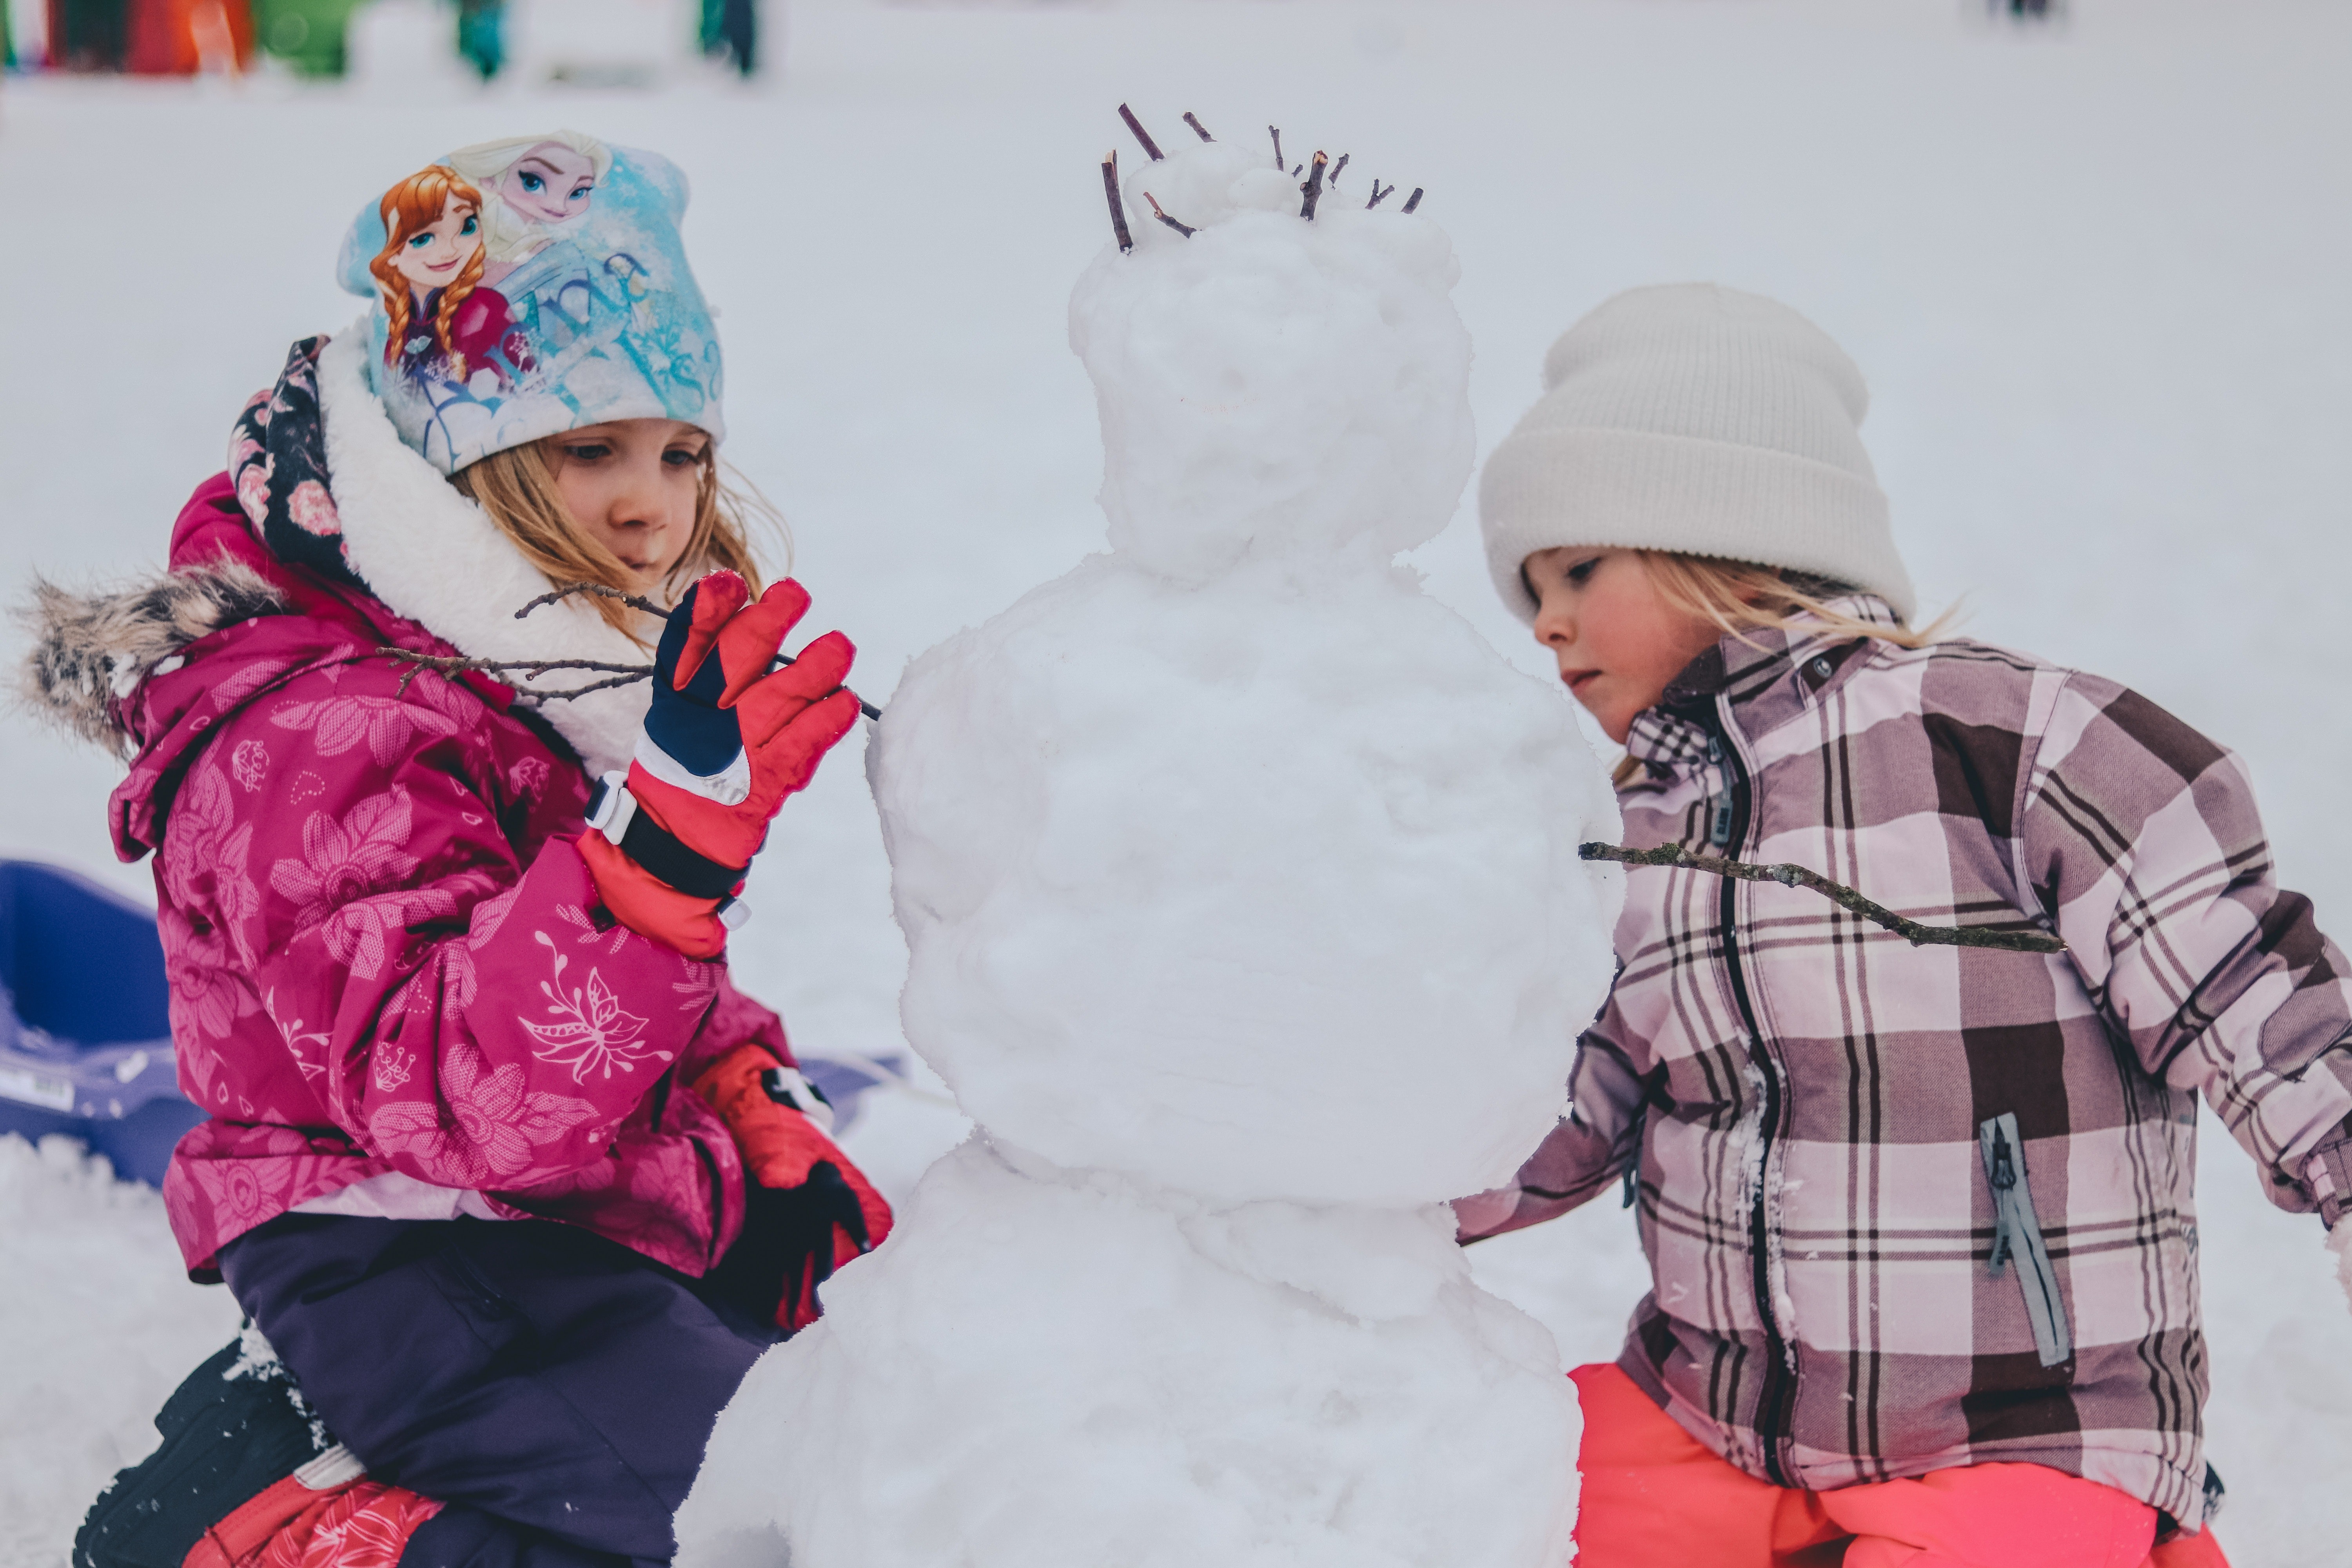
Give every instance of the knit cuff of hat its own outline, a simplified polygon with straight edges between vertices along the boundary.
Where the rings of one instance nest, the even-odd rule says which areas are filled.
[[[1491,456],[1481,481],[1481,515],[1490,569],[1501,598],[1525,621],[1533,623],[1538,608],[1520,571],[1528,555],[1554,547],[1599,546],[1690,553],[1820,574],[1877,595],[1907,620],[1915,610],[1914,584],[1893,546],[1886,496],[1877,486],[1842,468],[1782,451],[1716,440],[1623,429],[1574,427],[1517,431]]]

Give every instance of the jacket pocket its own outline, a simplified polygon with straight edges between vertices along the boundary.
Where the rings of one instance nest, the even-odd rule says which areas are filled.
[[[1981,1155],[1993,1200],[1995,1229],[1989,1267],[1996,1279],[2013,1259],[2041,1364],[2049,1368],[2069,1360],[2074,1351],[2071,1327],[2031,1194],[2017,1120],[2011,1112],[1983,1121],[1979,1131]]]

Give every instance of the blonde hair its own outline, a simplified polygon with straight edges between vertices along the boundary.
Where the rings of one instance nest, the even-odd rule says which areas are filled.
[[[478,505],[497,528],[554,587],[589,582],[635,595],[645,590],[638,575],[571,515],[558,487],[550,450],[569,437],[568,432],[494,453],[456,472],[449,482]],[[755,519],[781,537],[788,573],[792,541],[782,518],[755,488],[722,478],[713,442],[702,448],[695,518],[687,550],[650,597],[673,604],[693,580],[712,570],[730,569],[743,576],[756,595],[763,582],[750,533]],[[608,623],[643,646],[649,647],[653,632],[640,613],[614,599],[598,596],[589,600]]]
[[[1805,574],[1744,562],[1646,549],[1633,552],[1664,604],[1675,611],[1712,624],[1726,635],[1747,639],[1750,632],[1788,628],[1799,622],[1833,635],[1874,639],[1910,650],[1927,647],[1944,637],[1955,613],[1948,610],[1924,627],[1864,619],[1834,608],[1830,601],[1859,592],[1849,584]],[[1644,764],[1630,755],[1619,762],[1612,778],[1620,789],[1642,774]]]

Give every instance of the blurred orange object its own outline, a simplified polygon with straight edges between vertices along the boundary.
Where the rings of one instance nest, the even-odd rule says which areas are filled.
[[[193,75],[204,70],[239,74],[254,48],[254,32],[250,0],[131,0],[127,8],[124,69],[136,75]]]

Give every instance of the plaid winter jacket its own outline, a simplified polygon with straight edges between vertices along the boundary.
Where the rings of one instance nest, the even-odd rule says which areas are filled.
[[[1635,722],[1630,746],[1647,772],[1621,792],[1628,843],[1807,867],[1918,921],[2056,932],[2069,946],[2060,956],[1911,944],[1806,890],[1666,868],[1633,869],[1616,938],[1622,973],[1573,1069],[1570,1112],[1502,1193],[1462,1205],[1474,1234],[1494,1234],[1564,1214],[1631,1173],[1654,1289],[1636,1310],[1620,1364],[1691,1433],[1754,1477],[1820,1490],[1986,1461],[2032,1461],[2124,1489],[2194,1530],[2206,1513],[2200,1413],[2205,1394],[2193,1183],[2200,1092],[2256,1162],[2273,1203],[2336,1221],[2346,1205],[2352,1088],[2352,972],[2299,896],[2279,889],[2242,764],[2147,700],[2112,683],[1966,640],[1916,651],[1814,629],[1726,639]],[[1839,606],[1883,622],[1886,606],[1865,597]]]

